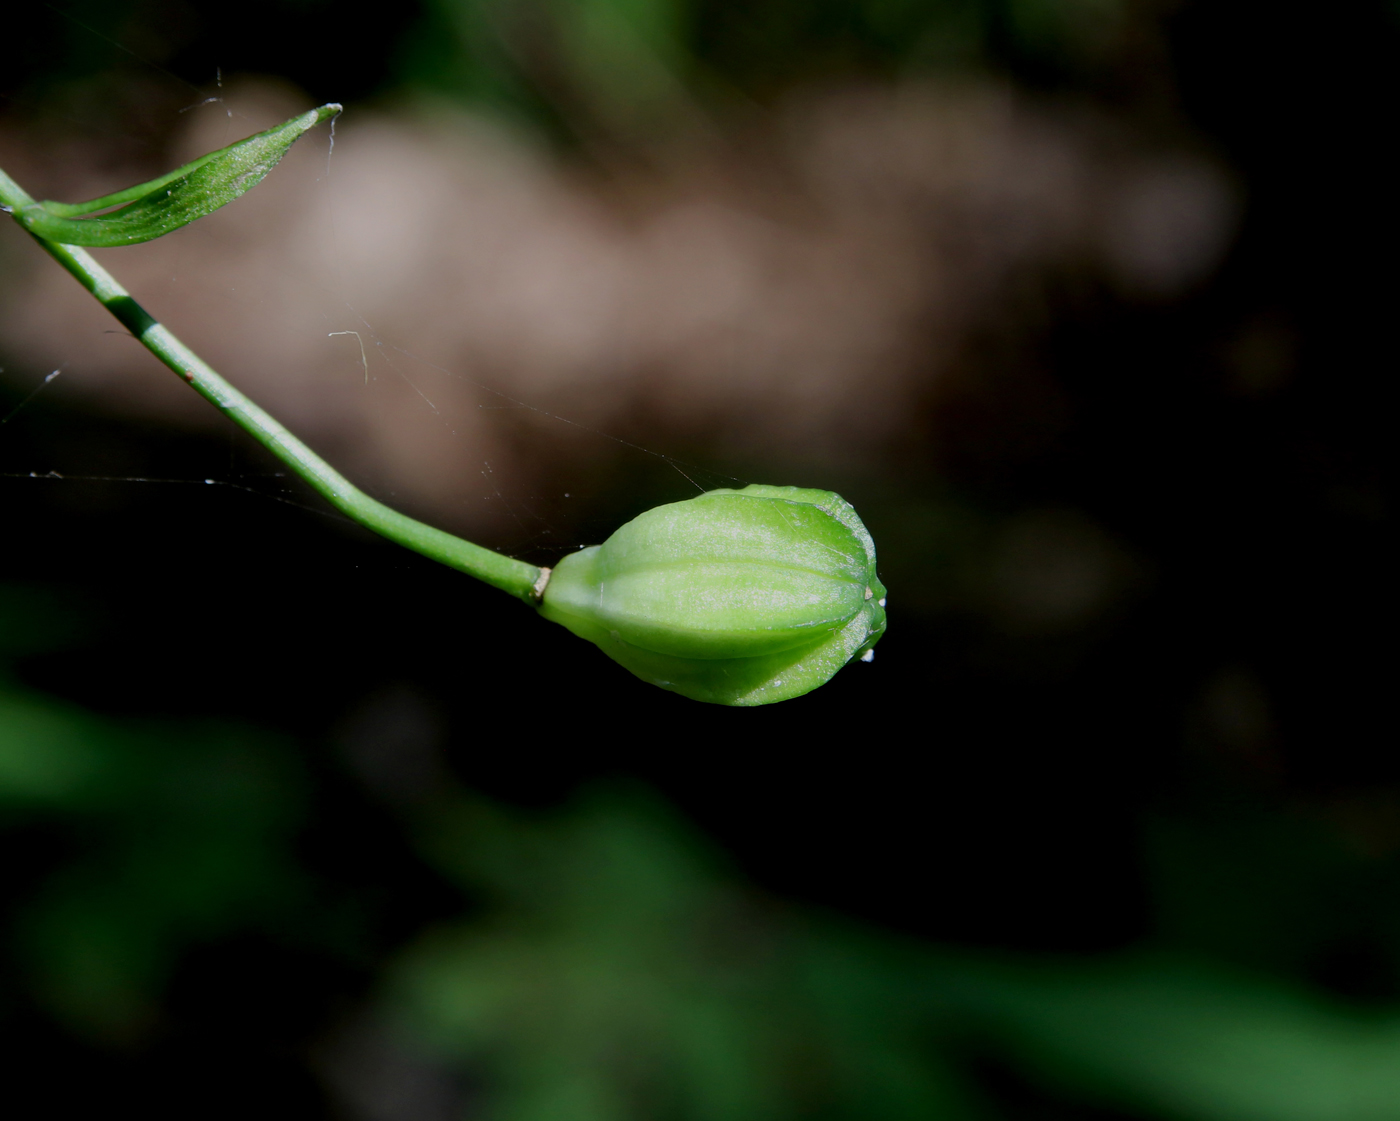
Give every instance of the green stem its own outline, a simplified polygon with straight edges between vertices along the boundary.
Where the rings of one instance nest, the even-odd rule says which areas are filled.
[[[496,553],[403,515],[361,492],[273,418],[229,383],[135,301],[125,289],[82,248],[54,243],[31,234],[41,247],[78,280],[124,326],[161,361],[252,436],[341,512],[361,525],[397,543],[508,592],[536,606],[549,571]],[[0,204],[7,210],[32,203],[33,199],[0,169]]]

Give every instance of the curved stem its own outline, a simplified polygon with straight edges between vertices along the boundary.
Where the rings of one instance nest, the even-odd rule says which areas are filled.
[[[229,383],[153,317],[83,248],[53,243],[31,234],[41,247],[78,280],[124,326],[161,361],[252,436],[342,513],[365,527],[397,543],[508,592],[536,606],[549,571],[496,553],[403,515],[360,491],[271,416]],[[0,169],[0,202],[7,211],[33,202],[32,198]]]

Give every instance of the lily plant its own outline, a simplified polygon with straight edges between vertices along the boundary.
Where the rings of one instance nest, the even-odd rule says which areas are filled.
[[[151,315],[86,251],[86,247],[121,247],[156,239],[215,211],[259,184],[299,137],[342,111],[332,102],[193,161],[158,178],[80,204],[35,200],[0,169],[0,206],[153,354],[346,516],[380,535],[515,596],[590,642],[639,678],[696,700],[738,706],[761,705],[800,696],[820,686],[852,659],[869,660],[886,626],[886,592],[877,577],[874,543],[851,505],[830,491],[763,485],[718,490],[652,509],[624,525],[602,544],[568,554],[550,570],[500,554],[406,516],[360,491],[288,430],[220,375]]]

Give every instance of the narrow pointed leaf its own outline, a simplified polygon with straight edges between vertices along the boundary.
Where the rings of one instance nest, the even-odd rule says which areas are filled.
[[[201,218],[244,194],[263,178],[303,133],[339,113],[342,106],[333,102],[198,159],[157,179],[82,204],[39,202],[16,208],[14,217],[32,233],[47,240],[64,244],[98,247],[124,246],[152,240]],[[115,206],[122,207],[98,218],[74,217]]]
[[[159,189],[187,176],[197,168],[222,155],[227,149],[221,149],[204,155],[177,169],[155,179],[82,203],[64,203],[45,199],[39,205],[51,215],[62,218],[74,218],[88,216],[101,211],[110,210],[154,193]]]

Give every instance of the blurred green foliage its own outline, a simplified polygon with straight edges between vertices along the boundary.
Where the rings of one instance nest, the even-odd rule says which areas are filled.
[[[439,1050],[465,1062],[487,1062],[502,1103],[499,1116],[517,1119],[574,1118],[591,1121],[631,1118],[757,1119],[807,1116],[885,1118],[961,1115],[960,1089],[930,1043],[926,1000],[910,983],[910,950],[867,936],[830,935],[813,919],[744,890],[671,814],[639,791],[599,790],[568,812],[541,821],[508,814],[464,797],[436,809],[424,830],[425,847],[439,866],[490,907],[482,918],[431,932],[397,964],[392,989],[401,1015],[419,1026]]]
[[[639,791],[599,790],[566,811],[543,819],[510,814],[465,796],[435,809],[422,834],[428,857],[488,907],[480,917],[430,932],[395,965],[390,990],[396,1007],[441,1053],[489,1068],[501,1116],[517,1121],[562,1117],[604,1121],[665,1117],[693,1119],[975,1117],[1002,1112],[969,1063],[980,1054],[1059,1094],[1141,1115],[1220,1121],[1319,1121],[1400,1115],[1400,1014],[1361,1012],[1299,986],[1174,950],[1144,950],[1092,959],[1019,957],[942,949],[882,936],[768,900],[746,889],[665,809]]]
[[[105,720],[18,687],[0,676],[0,822],[7,847],[34,868],[35,883],[10,916],[8,936],[22,983],[57,1019],[78,1032],[115,1041],[139,1037],[156,1016],[162,989],[181,955],[192,945],[270,923],[294,907],[307,886],[290,854],[289,843],[300,816],[304,779],[290,744],[276,736],[222,725],[151,725]],[[40,623],[48,614],[65,615],[61,604],[42,591],[6,588],[0,602],[0,650],[16,655],[53,640]]]
[[[1118,72],[1157,16],[1124,0],[765,0],[736,5],[728,0],[420,0],[379,14],[380,35],[373,35],[327,0],[250,0],[233,26],[213,0],[75,0],[26,10],[0,45],[0,91],[24,104],[71,101],[72,90],[115,67],[135,68],[143,79],[173,76],[202,88],[221,70],[258,70],[288,75],[320,100],[346,100],[377,91],[426,90],[492,107],[576,141],[626,145],[653,142],[705,120],[706,114],[778,95],[797,81],[825,82],[926,72],[996,71],[1048,85],[1092,88]],[[261,35],[259,28],[276,25],[281,35]]]
[[[564,126],[578,135],[624,141],[654,139],[713,105],[771,95],[802,79],[838,80],[847,77],[968,68],[1029,70],[1054,81],[1089,80],[1120,53],[1131,11],[1122,0],[766,0],[741,5],[715,0],[426,0],[423,16],[406,37],[398,68],[405,81]]]
[[[1002,1083],[1028,1084],[1047,1101],[1199,1121],[1333,1121],[1400,1116],[1400,1014],[1347,1005],[1295,980],[1332,941],[1370,936],[1394,958],[1400,947],[1396,861],[1346,846],[1336,831],[1272,810],[1159,820],[1145,839],[1159,906],[1159,946],[1089,958],[1015,956],[928,946],[779,902],[751,888],[665,806],[642,788],[609,785],[547,813],[509,810],[450,786],[406,809],[405,825],[422,860],[457,886],[466,917],[429,927],[379,966],[380,1008],[432,1059],[480,1078],[492,1118],[578,1121],[965,1118],[1020,1115]],[[307,817],[306,774],[290,741],[247,728],[103,719],[0,680],[0,838],[28,874],[5,913],[6,976],[68,1031],[104,1043],[135,1043],[159,1020],[168,982],[184,954],[245,931],[293,933],[330,956],[339,952],[324,896],[296,843]],[[8,588],[0,598],[0,651],[10,658],[67,641],[80,617],[44,591]]]

